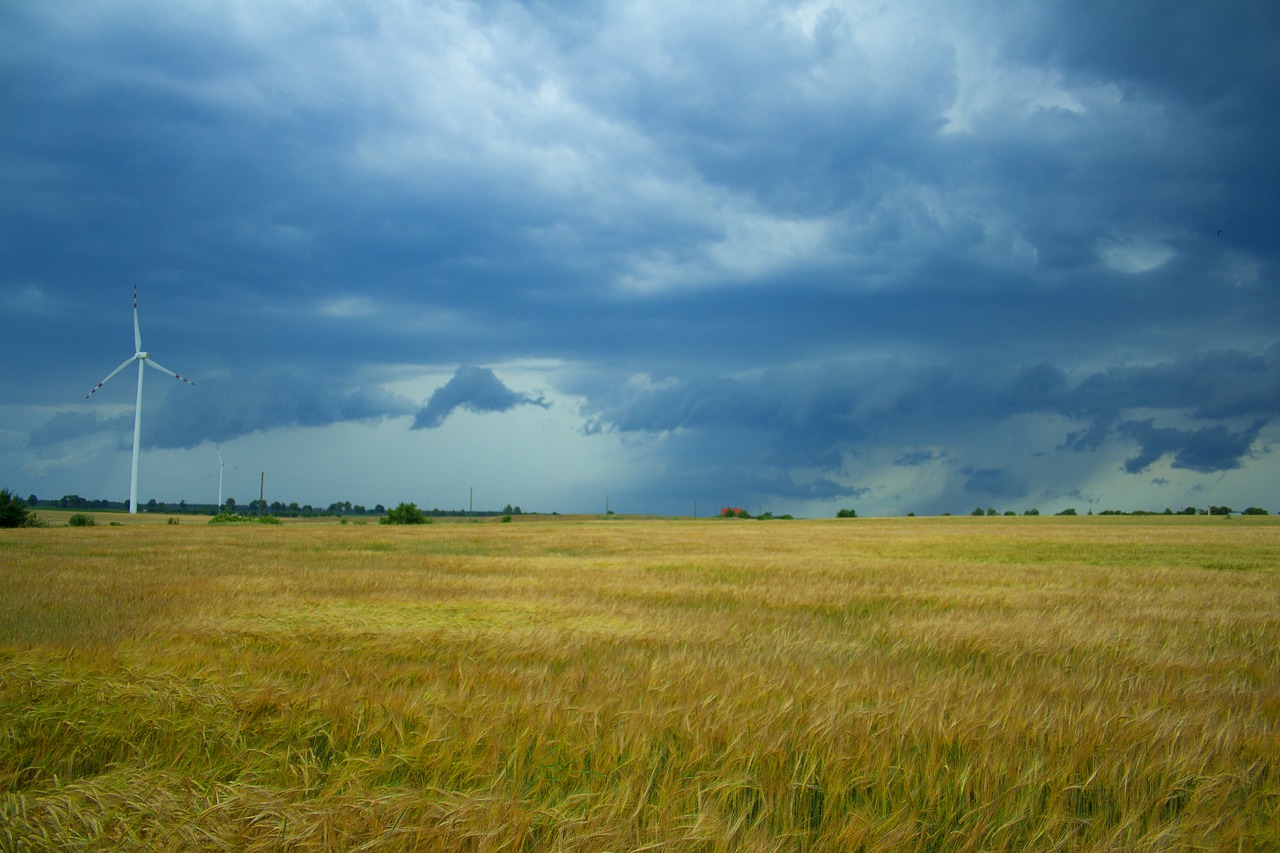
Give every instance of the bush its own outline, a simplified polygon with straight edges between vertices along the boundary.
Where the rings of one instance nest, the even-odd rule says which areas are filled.
[[[93,516],[82,513],[75,513],[68,518],[67,525],[73,527],[81,527],[96,526],[96,522]]]
[[[29,526],[29,519],[33,518],[24,501],[15,495],[11,494],[8,489],[0,489],[0,527],[13,528]]]
[[[840,509],[835,516],[838,518],[857,518],[856,510],[848,508],[844,509]]]
[[[396,507],[388,511],[386,515],[380,520],[380,524],[424,524],[432,522],[413,502],[407,503],[402,502]]]
[[[276,517],[271,515],[255,516],[248,516],[240,514],[222,512],[212,517],[208,523],[212,525],[246,523],[281,524],[281,521]],[[171,523],[178,523],[171,519]]]

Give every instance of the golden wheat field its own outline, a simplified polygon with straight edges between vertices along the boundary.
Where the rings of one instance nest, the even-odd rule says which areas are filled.
[[[328,523],[212,527],[188,518],[172,526],[117,516],[125,525],[0,531],[0,848],[6,850],[929,851],[1280,850],[1280,518],[984,518],[804,521],[552,519],[398,527]]]

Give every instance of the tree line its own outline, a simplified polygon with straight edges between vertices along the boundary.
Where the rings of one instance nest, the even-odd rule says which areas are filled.
[[[233,498],[227,498],[221,507],[214,503],[194,503],[183,500],[173,503],[151,499],[139,506],[139,512],[179,515],[216,515],[221,513],[276,516],[289,518],[334,516],[381,517],[388,513],[388,509],[380,503],[370,507],[348,501],[336,501],[324,507],[292,502],[254,500],[242,505]],[[128,508],[128,501],[113,501],[105,499],[88,499],[75,494],[52,499],[42,499],[31,493],[24,502],[25,506],[34,509],[40,508],[126,512]],[[524,514],[520,507],[507,504],[502,510],[439,509],[423,510],[424,514],[437,517],[489,517]]]

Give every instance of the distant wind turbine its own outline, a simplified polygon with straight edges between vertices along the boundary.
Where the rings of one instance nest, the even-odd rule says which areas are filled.
[[[135,353],[123,362],[94,387],[84,399],[89,398],[107,382],[136,360],[138,367],[138,372],[130,488],[129,513],[136,514],[138,505],[137,494],[141,426],[141,414],[144,365],[148,365],[161,372],[194,386],[193,382],[160,365],[152,359],[150,353],[142,349],[137,303],[136,285],[133,296],[133,318]]]
[[[218,460],[218,464],[207,475],[206,480],[216,470],[219,475],[218,506],[221,511],[223,504],[223,473],[224,469],[229,468],[233,470],[241,470],[236,466],[225,463],[220,452],[220,446],[214,444],[217,450]]]

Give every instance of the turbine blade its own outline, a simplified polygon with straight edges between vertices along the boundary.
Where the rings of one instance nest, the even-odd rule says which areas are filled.
[[[140,352],[142,347],[139,322],[138,318],[137,291],[135,284],[133,295],[133,318],[135,346],[135,352]]]
[[[150,358],[144,359],[147,364],[160,371],[166,374],[182,381],[188,384],[195,385],[193,381],[174,372],[160,365]]]
[[[102,380],[86,395],[85,399],[88,399],[108,381],[136,360],[136,356],[132,356],[123,362],[115,369],[111,372]]]

